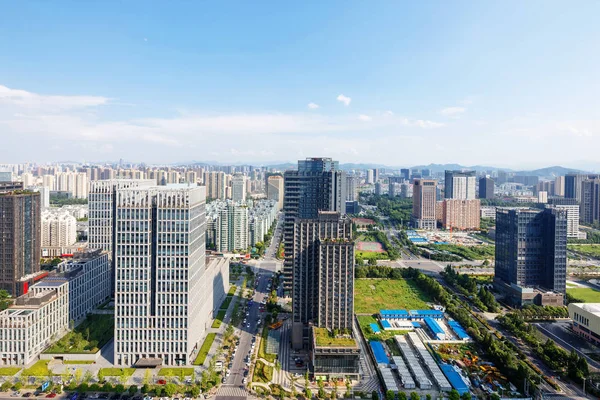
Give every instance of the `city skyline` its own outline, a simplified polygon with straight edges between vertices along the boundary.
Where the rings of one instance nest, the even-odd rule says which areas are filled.
[[[507,4],[424,5],[339,3],[252,7],[240,4],[233,10],[224,5],[199,5],[143,7],[132,1],[115,11],[87,3],[68,7],[21,3],[5,7],[6,22],[0,29],[0,44],[5,50],[0,59],[0,123],[7,150],[28,142],[27,160],[17,152],[0,152],[5,162],[114,159],[123,158],[154,163],[217,159],[223,162],[292,160],[323,154],[343,162],[379,161],[391,165],[458,161],[470,164],[492,163],[502,167],[529,167],[548,163],[591,169],[598,144],[597,53],[590,51],[599,35],[593,20],[599,4],[588,1],[574,11],[557,2],[519,4],[518,9]]]

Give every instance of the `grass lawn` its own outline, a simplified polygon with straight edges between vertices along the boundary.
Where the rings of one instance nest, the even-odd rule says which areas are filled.
[[[64,359],[63,364],[70,365],[77,365],[82,364],[80,365],[87,364],[93,364],[94,362],[95,361],[77,360],[65,360]]]
[[[256,382],[268,383],[272,380],[273,374],[273,367],[267,365],[261,361],[257,361],[256,364],[253,375],[253,381]]]
[[[214,328],[219,328],[221,325],[226,313],[226,309],[220,309],[218,312],[216,317],[211,327]]]
[[[576,299],[578,299],[585,303],[600,303],[600,291],[590,288],[567,288],[567,293],[571,295]]]
[[[95,353],[113,338],[114,334],[114,316],[103,314],[89,314],[84,321],[43,352],[49,354],[55,353],[74,354],[84,354]]]
[[[313,328],[313,331],[316,337],[316,342],[317,346],[345,347],[354,347],[357,345],[354,339],[346,337],[339,336],[335,337],[325,328]]]
[[[136,369],[134,368],[101,368],[100,370],[103,375],[106,376],[125,376],[129,377],[130,376],[134,373]]]
[[[390,338],[385,341],[385,342],[392,356],[402,356],[401,351],[399,347],[394,338]]]
[[[0,367],[0,376],[13,376],[22,369],[18,367]]]
[[[568,249],[585,255],[594,258],[599,258],[600,260],[600,245],[590,244],[584,244],[580,245],[574,244],[568,244],[567,247]]]
[[[384,331],[378,323],[377,319],[372,316],[359,315],[358,317],[359,325],[364,336],[367,341],[372,340],[385,341],[391,338],[396,335],[403,335],[409,332],[405,330],[392,330]],[[373,333],[370,327],[370,323],[377,323],[381,329],[381,333],[377,334]]]
[[[48,367],[49,360],[39,360],[33,365],[29,368],[24,370],[20,375],[26,377],[29,376],[41,376],[45,377],[53,375]]]
[[[467,246],[447,244],[431,244],[426,247],[435,250],[442,251],[446,251],[452,253],[468,260],[474,260],[493,259],[495,256],[495,245],[485,245]]]
[[[275,362],[276,356],[276,354],[270,354],[266,353],[267,339],[269,330],[267,326],[264,326],[263,328],[261,341],[258,354],[258,358],[262,358],[270,362]]]
[[[158,373],[159,376],[171,377],[192,376],[194,372],[194,368],[161,368]]]
[[[208,333],[200,349],[195,361],[194,360],[194,365],[201,365],[203,364],[214,341],[216,336],[216,333]]]
[[[359,314],[363,313],[374,314],[378,313],[382,309],[405,309],[409,310],[418,309],[428,309],[426,302],[430,302],[431,298],[420,290],[411,280],[367,279],[356,279],[354,298],[355,313]]]

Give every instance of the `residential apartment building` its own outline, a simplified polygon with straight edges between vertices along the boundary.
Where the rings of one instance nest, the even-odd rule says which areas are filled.
[[[213,297],[213,291],[204,288],[207,270],[205,261],[206,191],[202,186],[181,184],[145,188],[133,187],[119,189],[114,193],[115,245],[115,268],[116,272],[115,303],[115,330],[114,363],[118,366],[188,365],[192,362],[205,330],[205,315],[200,314],[204,303]]]
[[[217,200],[210,203],[207,207],[207,243],[220,252],[232,252],[238,250],[247,250],[249,246],[249,207],[245,204],[238,204],[234,203],[230,200],[225,201]]]
[[[435,180],[423,179],[415,179],[413,185],[413,200],[412,223],[414,228],[421,229],[426,229],[431,230],[436,229],[437,225],[436,218],[436,193],[437,181]]]
[[[347,175],[346,178],[346,201],[356,201],[357,199],[357,189],[358,179],[356,176],[352,175]]]
[[[217,199],[226,199],[226,176],[224,172],[218,171],[208,171],[204,173],[204,185],[206,188],[207,198],[212,200]]]
[[[41,247],[41,200],[39,192],[35,192],[19,190],[12,190],[20,185],[13,186],[3,185],[4,189],[0,193],[0,237],[2,241],[0,245],[0,289],[6,290],[13,296],[18,296],[24,293],[18,283],[23,277],[38,273],[40,269]]]
[[[508,209],[498,208],[496,218],[495,277],[495,281],[504,285],[505,289],[512,290],[511,296],[526,289],[538,289],[542,292],[549,291],[555,292],[561,295],[561,301],[566,289],[567,258],[566,254],[567,232],[567,211],[555,208],[547,208],[543,210],[533,209]],[[522,304],[522,298],[515,301]]]
[[[600,179],[586,179],[581,182],[581,196],[580,213],[581,221],[588,224],[592,224],[600,222]]]
[[[284,203],[284,180],[283,176],[276,175],[272,175],[267,178],[267,200],[273,200],[277,201],[278,210],[282,210]]]
[[[63,211],[60,209],[45,209],[41,214],[41,244],[42,248],[53,247],[63,247],[73,245],[77,240],[77,220],[70,213]]]
[[[445,199],[440,203],[441,207],[441,214],[440,222],[445,229],[466,230],[480,229],[480,200],[478,199],[467,200],[453,199]]]
[[[233,202],[238,203],[246,201],[246,190],[247,190],[246,186],[247,178],[243,175],[234,175],[231,181],[231,198]]]

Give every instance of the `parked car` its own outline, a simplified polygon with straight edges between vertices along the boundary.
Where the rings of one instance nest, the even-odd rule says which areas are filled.
[[[167,383],[166,380],[162,379],[158,379],[160,380],[157,380],[157,384],[161,385],[165,385]]]

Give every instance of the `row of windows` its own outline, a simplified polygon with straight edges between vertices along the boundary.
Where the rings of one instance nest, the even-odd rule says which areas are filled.
[[[589,319],[577,313],[574,313],[574,320],[580,323],[586,325],[584,326],[589,326]]]

